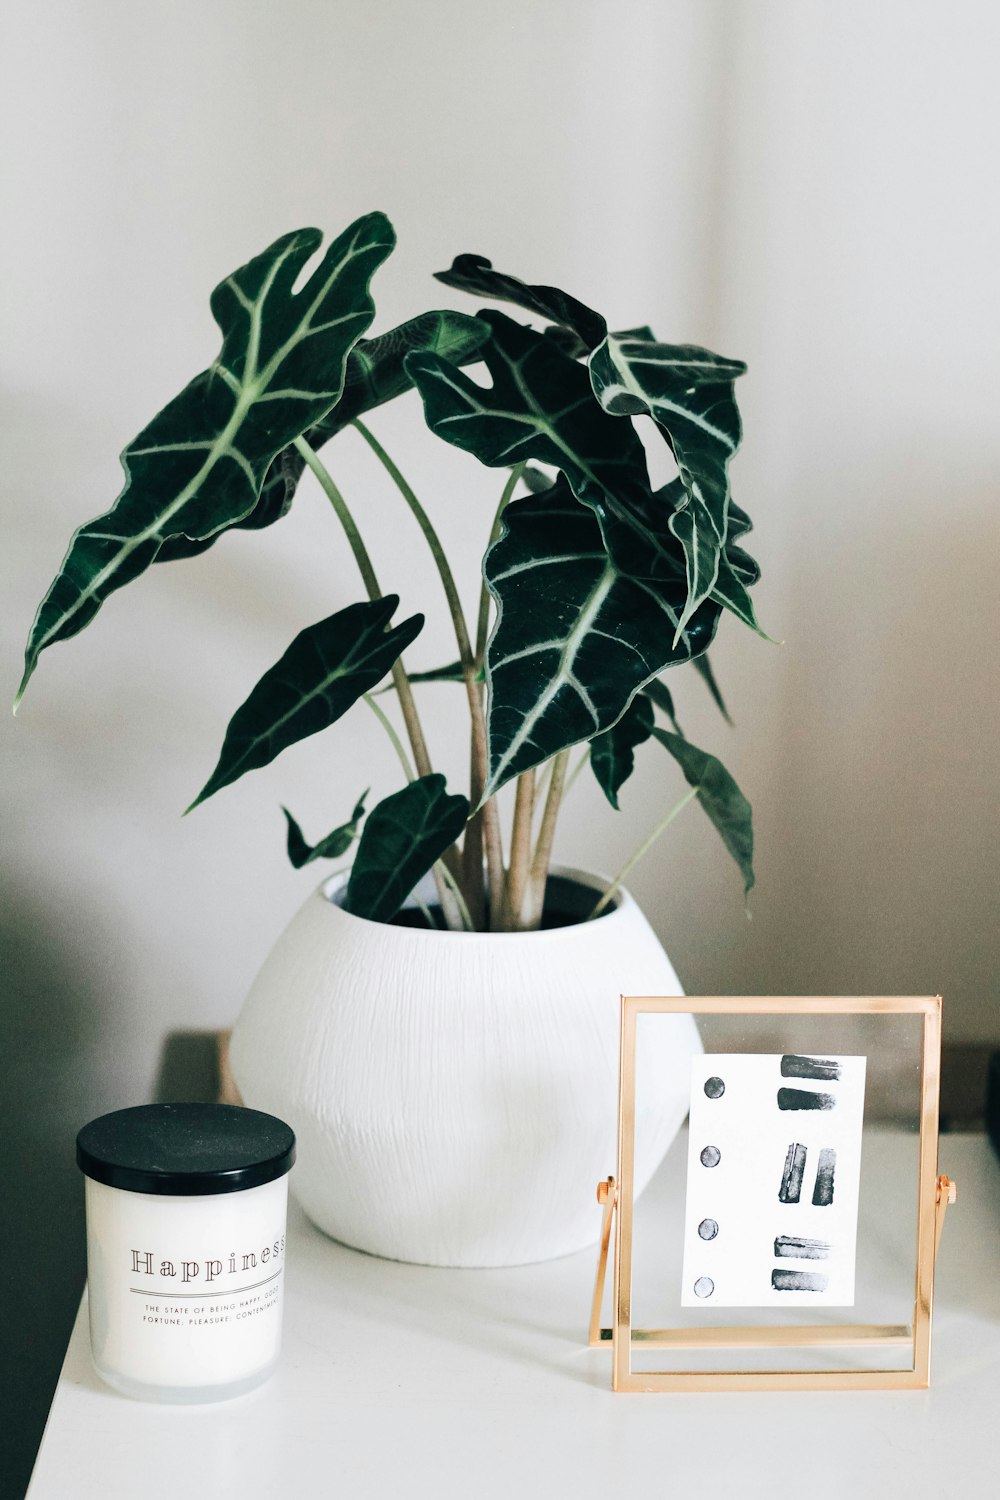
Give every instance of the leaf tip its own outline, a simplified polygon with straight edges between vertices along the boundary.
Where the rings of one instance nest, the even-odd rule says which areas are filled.
[[[16,716],[18,708],[23,698],[33,671],[34,663],[28,662],[25,667],[24,672],[12,703],[12,714]]]

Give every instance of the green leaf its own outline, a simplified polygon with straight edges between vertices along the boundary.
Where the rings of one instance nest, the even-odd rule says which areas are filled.
[[[343,393],[335,408],[303,435],[314,451],[362,415],[413,388],[403,363],[407,353],[421,349],[439,353],[458,366],[476,360],[480,347],[489,336],[489,328],[477,318],[450,311],[432,311],[419,316],[370,340],[359,340],[348,358]],[[182,536],[167,539],[156,558],[157,563],[192,557],[206,551],[228,530],[258,530],[275,523],[288,513],[306,463],[296,448],[284,448],[269,466],[257,506],[243,519],[198,541]]]
[[[586,369],[564,355],[544,337],[497,312],[480,314],[493,333],[482,354],[494,384],[486,389],[432,354],[409,355],[407,366],[422,397],[428,424],[438,436],[496,468],[531,459],[563,471],[578,499],[596,512],[610,553],[621,570],[643,577],[684,576],[684,553],[666,525],[675,500],[673,492],[650,493],[644,449],[632,425],[606,415],[595,401]]]
[[[188,811],[248,771],[269,764],[283,749],[325,728],[341,717],[361,696],[376,685],[421,630],[424,616],[418,614],[390,629],[388,623],[399,601],[397,596],[388,595],[379,600],[352,605],[300,632],[278,662],[263,676],[230,721],[217,766]]]
[[[740,547],[730,545],[720,557],[718,576],[711,596],[766,640],[771,639],[758,623],[752,602],[747,589],[759,580],[760,572],[759,565]]]
[[[459,367],[476,360],[489,332],[487,325],[475,317],[448,311],[433,311],[421,315],[373,339],[359,341],[349,357],[343,394],[339,402],[321,421],[302,434],[314,451],[363,415],[411,389],[413,383],[405,368],[405,355],[422,349],[437,353]],[[275,491],[272,509],[279,493],[284,497],[286,512],[306,464],[296,448],[287,448],[277,457],[269,470],[261,499],[272,487]]]
[[[653,343],[657,342],[654,332],[649,325],[642,325],[624,330],[613,332],[612,337],[619,341],[629,340]]]
[[[464,683],[464,675],[461,662],[457,661],[439,668],[420,672],[406,671],[410,684],[418,684],[440,682]],[[395,684],[390,681],[376,691],[375,697],[395,690]],[[475,675],[475,681],[480,682],[485,681],[485,671],[481,668]]]
[[[494,270],[491,261],[481,255],[465,254],[456,257],[449,271],[435,273],[435,278],[450,287],[498,300],[511,302],[572,332],[576,337],[575,352],[584,353],[601,343],[607,333],[607,325],[602,317],[577,299],[555,287],[543,285],[529,285],[517,278]]]
[[[651,415],[665,433],[675,457],[685,496],[670,521],[671,529],[684,548],[688,585],[688,599],[682,623],[715,588],[721,554],[727,539],[729,494],[728,463],[740,443],[741,425],[734,394],[734,380],[745,371],[745,365],[691,345],[672,346],[638,338],[612,335],[595,350],[589,362],[594,391],[606,411],[619,416]]]
[[[207,551],[223,535],[234,530],[256,531],[268,527],[284,517],[290,510],[304,462],[294,448],[286,448],[273,462],[267,472],[259,499],[253,510],[242,519],[204,538],[194,539],[182,535],[167,537],[153,561],[157,564],[190,559]]]
[[[677,578],[684,586],[674,631],[677,646],[691,612],[685,553],[672,525],[679,508],[687,504],[684,482],[678,478],[654,493],[650,490],[642,444],[631,423],[606,415],[594,399],[587,372],[542,336],[498,313],[481,313],[493,332],[482,353],[494,383],[486,389],[434,356],[420,353],[408,357],[407,365],[424,402],[426,420],[436,434],[490,466],[501,467],[527,459],[555,467],[565,474],[576,496],[597,515],[609,554],[619,572],[654,583],[675,599]],[[756,628],[746,590],[723,558],[723,586],[714,602],[730,609]]]
[[[319,858],[338,859],[345,853],[358,835],[359,826],[365,810],[366,791],[359,799],[349,821],[336,828],[314,846],[310,846],[305,839],[299,825],[287,808],[282,808],[287,824],[287,852],[290,862],[297,869]]]
[[[732,726],[733,721],[729,713],[719,688],[710,662],[707,653],[705,653],[694,659],[692,664],[704,681],[713,699],[726,721]]]
[[[707,600],[673,645],[677,619],[685,597],[683,572],[677,575],[672,586],[633,579],[618,570],[605,551],[600,530],[591,512],[576,501],[563,476],[549,492],[512,501],[504,512],[502,533],[484,559],[484,576],[497,604],[497,622],[487,650],[489,774],[485,795],[490,797],[505,781],[570,746],[611,729],[624,712],[636,692],[669,665],[684,661],[709,646],[722,609]]]
[[[411,683],[426,683],[443,681],[452,682],[464,682],[464,676],[461,660],[439,668],[420,672],[408,672],[408,678]]]
[[[495,311],[480,314],[493,335],[481,352],[494,384],[484,389],[440,357],[427,353],[410,354],[405,364],[423,399],[427,421],[436,434],[493,467],[512,466],[527,459],[562,469],[579,498],[596,509],[610,502],[623,487],[645,483],[645,454],[635,430],[605,414],[593,399],[587,371],[539,334]]]
[[[717,758],[697,748],[685,739],[655,726],[651,733],[677,761],[689,785],[696,790],[698,800],[719,833],[726,847],[740,868],[746,895],[754,885],[752,812],[750,805],[735,781]]]
[[[676,716],[672,695],[667,687],[660,681],[654,679],[642,690],[651,703],[665,713],[672,723],[676,732],[683,737],[683,733]],[[698,657],[693,659],[695,664],[704,658]]]
[[[394,247],[394,231],[382,213],[360,219],[333,242],[300,291],[292,289],[323,237],[312,228],[287,234],[220,284],[211,296],[211,309],[224,337],[219,357],[155,417],[122,454],[126,484],[111,510],[79,529],[36,617],[27,646],[21,696],[43,648],[77,633],[94,617],[107,597],[148,569],[167,540],[182,536],[196,543],[247,518],[257,504],[269,464],[295,437],[320,420],[341,397],[348,353],[370,323],[375,309],[367,288],[373,274]]]
[[[444,776],[436,773],[415,780],[399,792],[384,799],[370,812],[362,833],[343,904],[344,910],[373,921],[388,922],[394,917],[413,888],[460,835],[468,818],[469,802],[463,795],[448,795]]]
[[[649,739],[654,723],[653,707],[648,697],[638,694],[632,701],[622,716],[611,729],[591,740],[589,752],[590,764],[596,778],[612,807],[618,809],[618,791],[634,770],[634,749]]]

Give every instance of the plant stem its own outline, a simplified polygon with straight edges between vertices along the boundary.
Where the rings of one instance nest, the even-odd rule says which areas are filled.
[[[460,599],[451,568],[435,528],[412,488],[382,444],[359,418],[352,423],[378,458],[394,482],[413,514],[429,546],[443,586],[454,627],[460,658],[464,665],[467,658],[471,663],[472,650]]]
[[[371,694],[365,693],[362,698],[378,719],[391,741],[408,782],[412,782],[416,779],[416,775],[407,755],[404,747],[393,725],[383,710],[375,701]]]
[[[294,439],[294,446],[316,478],[331,504],[346,534],[370,599],[374,601],[383,597],[369,554],[348,506],[329,473],[307,441],[301,436]],[[432,768],[410,684],[401,659],[397,658],[392,668],[392,677],[413,753],[414,762],[419,776],[432,775]],[[445,883],[435,871],[435,880],[442,909],[449,927],[456,926],[460,915]],[[457,852],[452,849],[445,853],[444,860],[457,865]]]
[[[348,506],[329,473],[305,438],[300,436],[294,440],[293,445],[317,479],[330,502],[346,534],[370,599],[374,601],[383,597],[369,554]]]
[[[438,861],[434,868],[440,872],[445,884],[448,888],[452,895],[461,917],[463,927],[465,931],[475,931],[475,927],[467,905],[460,888],[452,873],[442,861]]]
[[[556,824],[564,789],[570,750],[564,750],[553,758],[551,775],[531,868],[527,894],[524,926],[526,930],[535,930],[540,924],[543,912],[546,887]]]
[[[467,828],[464,850],[464,865],[467,891],[476,894],[480,913],[486,926],[486,902],[482,882],[484,847],[489,893],[489,928],[496,931],[501,925],[502,902],[505,885],[501,828],[495,798],[490,798],[480,809],[474,799],[474,811]],[[484,661],[489,622],[490,596],[484,579],[480,589],[474,655],[475,670],[478,675]],[[492,523],[487,549],[498,538],[502,515],[525,468],[525,463],[515,465],[506,482]],[[480,753],[477,738],[476,716],[473,710],[473,731],[470,758],[470,784],[475,787]],[[483,740],[482,765],[488,766],[485,729],[485,714],[483,710]],[[482,684],[475,682],[476,698],[482,710],[484,696]],[[479,788],[485,784],[485,774]]]
[[[389,474],[418,523],[431,552],[443,586],[456,638],[472,725],[470,777],[470,801],[473,809],[478,809],[487,774],[487,738],[482,693],[476,679],[477,668],[458,591],[450,565],[434,526],[411,486],[381,443],[364,423],[355,418],[353,424]],[[481,921],[486,917],[483,879],[483,823],[488,825],[486,831],[488,846],[499,842],[499,823],[495,807],[491,806],[467,837],[463,874],[471,900]],[[502,869],[502,849],[498,859]]]
[[[566,779],[563,791],[563,797],[565,798],[589,761],[589,747],[588,747]]]
[[[665,815],[635,852],[629,858],[600,898],[589,915],[588,920],[595,918],[605,909],[623,882],[677,815],[697,796],[699,787],[692,787]]]
[[[425,919],[428,929],[432,931],[439,930],[430,910],[425,903],[414,891],[412,894],[412,900]]]
[[[383,594],[368,553],[359,531],[345,500],[326,469],[305,439],[300,436],[294,440],[294,445],[321,485],[345,531],[370,599],[381,599]],[[417,771],[420,776],[432,774],[432,768],[409,681],[400,658],[393,664],[392,675],[411,746]]]
[[[510,864],[504,888],[501,919],[502,931],[518,930],[521,924],[522,909],[531,866],[531,843],[535,798],[536,773],[534,767],[517,777],[511,839]]]

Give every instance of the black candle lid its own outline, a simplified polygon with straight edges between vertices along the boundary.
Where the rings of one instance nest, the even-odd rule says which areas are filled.
[[[130,1192],[179,1196],[206,1195],[240,1191],[263,1185],[289,1172],[295,1158],[295,1137],[289,1126],[270,1114],[231,1105],[200,1103],[140,1105],[104,1115],[84,1126],[77,1136],[76,1161],[85,1174],[96,1181]]]

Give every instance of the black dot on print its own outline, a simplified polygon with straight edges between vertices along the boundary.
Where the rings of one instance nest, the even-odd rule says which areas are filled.
[[[706,1218],[701,1221],[698,1226],[698,1234],[701,1239],[707,1241],[714,1239],[717,1235],[719,1231],[719,1227],[718,1222],[711,1218]]]
[[[700,1152],[700,1162],[706,1167],[715,1167],[721,1159],[721,1152],[715,1145],[708,1145]]]
[[[716,1288],[713,1279],[706,1276],[701,1276],[695,1281],[694,1288],[695,1295],[701,1298],[706,1298],[711,1296]]]
[[[725,1093],[725,1083],[720,1077],[714,1076],[707,1079],[704,1085],[704,1091],[707,1097],[714,1100],[719,1098]]]

